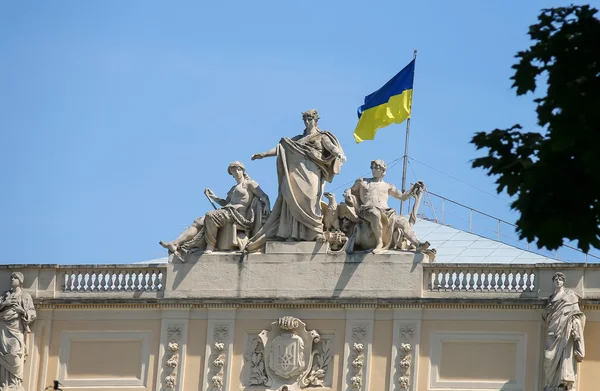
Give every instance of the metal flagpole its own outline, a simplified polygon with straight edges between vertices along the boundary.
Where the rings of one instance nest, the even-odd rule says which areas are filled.
[[[406,178],[408,159],[409,131],[410,133],[410,116],[407,120],[405,139],[405,149],[403,159],[403,165],[402,182],[401,191],[404,193],[406,190]],[[413,53],[413,59],[415,62],[415,68],[413,72],[413,86],[412,90],[414,95],[414,73],[416,70],[416,64],[417,50],[415,49]],[[401,201],[400,210],[400,214],[403,214],[404,201]],[[411,98],[411,111],[410,115],[412,114],[412,95]]]

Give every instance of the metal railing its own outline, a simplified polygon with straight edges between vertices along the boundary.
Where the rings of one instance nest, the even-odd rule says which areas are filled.
[[[427,190],[424,199],[425,207],[421,208],[422,217],[442,224],[449,225],[449,220],[463,224],[464,228],[455,227],[473,233],[509,244],[512,246],[536,253],[543,256],[569,262],[600,262],[600,256],[584,252],[574,247],[565,244],[560,248],[554,251],[550,251],[543,249],[531,248],[530,243],[524,241],[518,238],[515,233],[516,225],[437,194]],[[469,217],[463,217],[451,212],[449,207],[450,205],[458,207],[462,211],[466,211]],[[494,228],[476,223],[476,216],[480,216],[487,219],[491,222]],[[437,207],[432,200],[432,198],[438,200]],[[507,232],[513,234],[513,236],[507,235]]]

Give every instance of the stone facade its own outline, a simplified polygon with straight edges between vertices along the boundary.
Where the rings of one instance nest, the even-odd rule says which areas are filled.
[[[422,253],[395,251],[377,253],[328,253],[321,243],[312,242],[290,247],[283,243],[270,243],[264,253],[239,254],[215,252],[165,264],[64,266],[60,265],[0,265],[0,288],[8,291],[11,272],[24,273],[24,291],[32,296],[37,316],[26,338],[30,352],[23,368],[24,390],[42,390],[57,378],[68,390],[129,389],[154,390],[391,390],[542,390],[544,383],[544,346],[546,323],[542,320],[550,297],[557,289],[552,279],[556,272],[563,273],[566,288],[582,299],[578,304],[587,321],[583,330],[587,349],[584,361],[575,364],[578,371],[574,390],[594,390],[600,378],[600,275],[600,266],[575,264],[511,265],[435,264]]]

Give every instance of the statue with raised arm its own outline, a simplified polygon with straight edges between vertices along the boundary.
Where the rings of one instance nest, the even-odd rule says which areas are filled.
[[[546,339],[544,361],[545,383],[544,391],[575,390],[577,378],[577,363],[582,361],[585,355],[584,332],[586,318],[579,308],[580,297],[573,291],[564,288],[565,278],[564,273],[558,272],[553,275],[553,281],[555,288],[554,293],[549,297],[547,306],[542,317],[545,323]]]
[[[402,241],[407,240],[418,251],[425,251],[430,244],[418,240],[410,222],[402,216],[398,215],[394,209],[388,206],[388,197],[391,196],[402,201],[408,200],[412,196],[420,199],[420,195],[424,187],[422,182],[415,183],[407,192],[403,193],[393,185],[382,181],[386,171],[386,164],[381,160],[375,160],[371,162],[372,178],[359,178],[351,188],[344,193],[347,201],[341,210],[349,209],[346,204],[353,204],[354,213],[358,218],[354,227],[348,251],[372,249],[373,254],[384,250],[393,249],[402,249]],[[340,211],[342,217],[349,213]],[[416,220],[416,211],[413,211],[414,216]],[[349,202],[350,197],[354,200]],[[419,206],[417,201],[415,207]]]
[[[27,345],[26,336],[30,331],[29,324],[36,319],[36,313],[33,302],[32,297],[22,289],[24,278],[23,274],[18,272],[11,273],[11,289],[0,297],[0,390],[23,391],[23,373],[25,360],[27,356]]]
[[[278,196],[269,219],[255,237],[251,238],[246,250],[250,252],[259,250],[267,240],[308,241],[324,241],[321,202],[326,182],[331,182],[336,174],[340,173],[340,167],[346,160],[343,150],[338,140],[332,133],[320,130],[317,125],[319,118],[317,110],[308,110],[301,115],[305,126],[303,133],[292,138],[282,138],[276,147],[266,152],[254,154],[251,160],[273,157],[277,157]]]
[[[270,208],[269,198],[260,187],[257,182],[251,179],[246,173],[244,165],[240,162],[235,161],[230,164],[227,171],[235,179],[236,183],[230,190],[225,199],[217,197],[213,191],[205,188],[205,195],[212,201],[220,205],[221,209],[210,211],[204,216],[198,218],[176,239],[170,242],[160,241],[160,244],[183,261],[180,250],[187,252],[194,249],[203,250],[206,255],[216,250],[243,250],[249,237],[255,234],[261,227],[264,218],[268,216]]]

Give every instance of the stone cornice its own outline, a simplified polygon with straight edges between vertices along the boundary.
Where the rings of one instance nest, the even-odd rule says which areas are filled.
[[[358,308],[388,309],[401,308],[426,309],[502,309],[506,310],[519,309],[540,309],[545,307],[545,299],[457,299],[453,298],[435,299],[430,298],[410,299],[362,300],[324,298],[309,300],[293,300],[253,299],[236,299],[212,301],[193,299],[160,299],[146,300],[134,299],[128,300],[124,299],[112,300],[91,298],[87,300],[52,299],[36,300],[36,308],[41,309],[91,309],[114,308],[139,309],[186,308],[197,308],[206,309],[215,308],[248,309],[268,309],[272,308],[289,309],[335,309]],[[582,304],[585,309],[600,309],[600,304],[597,300],[588,303],[585,299]]]

